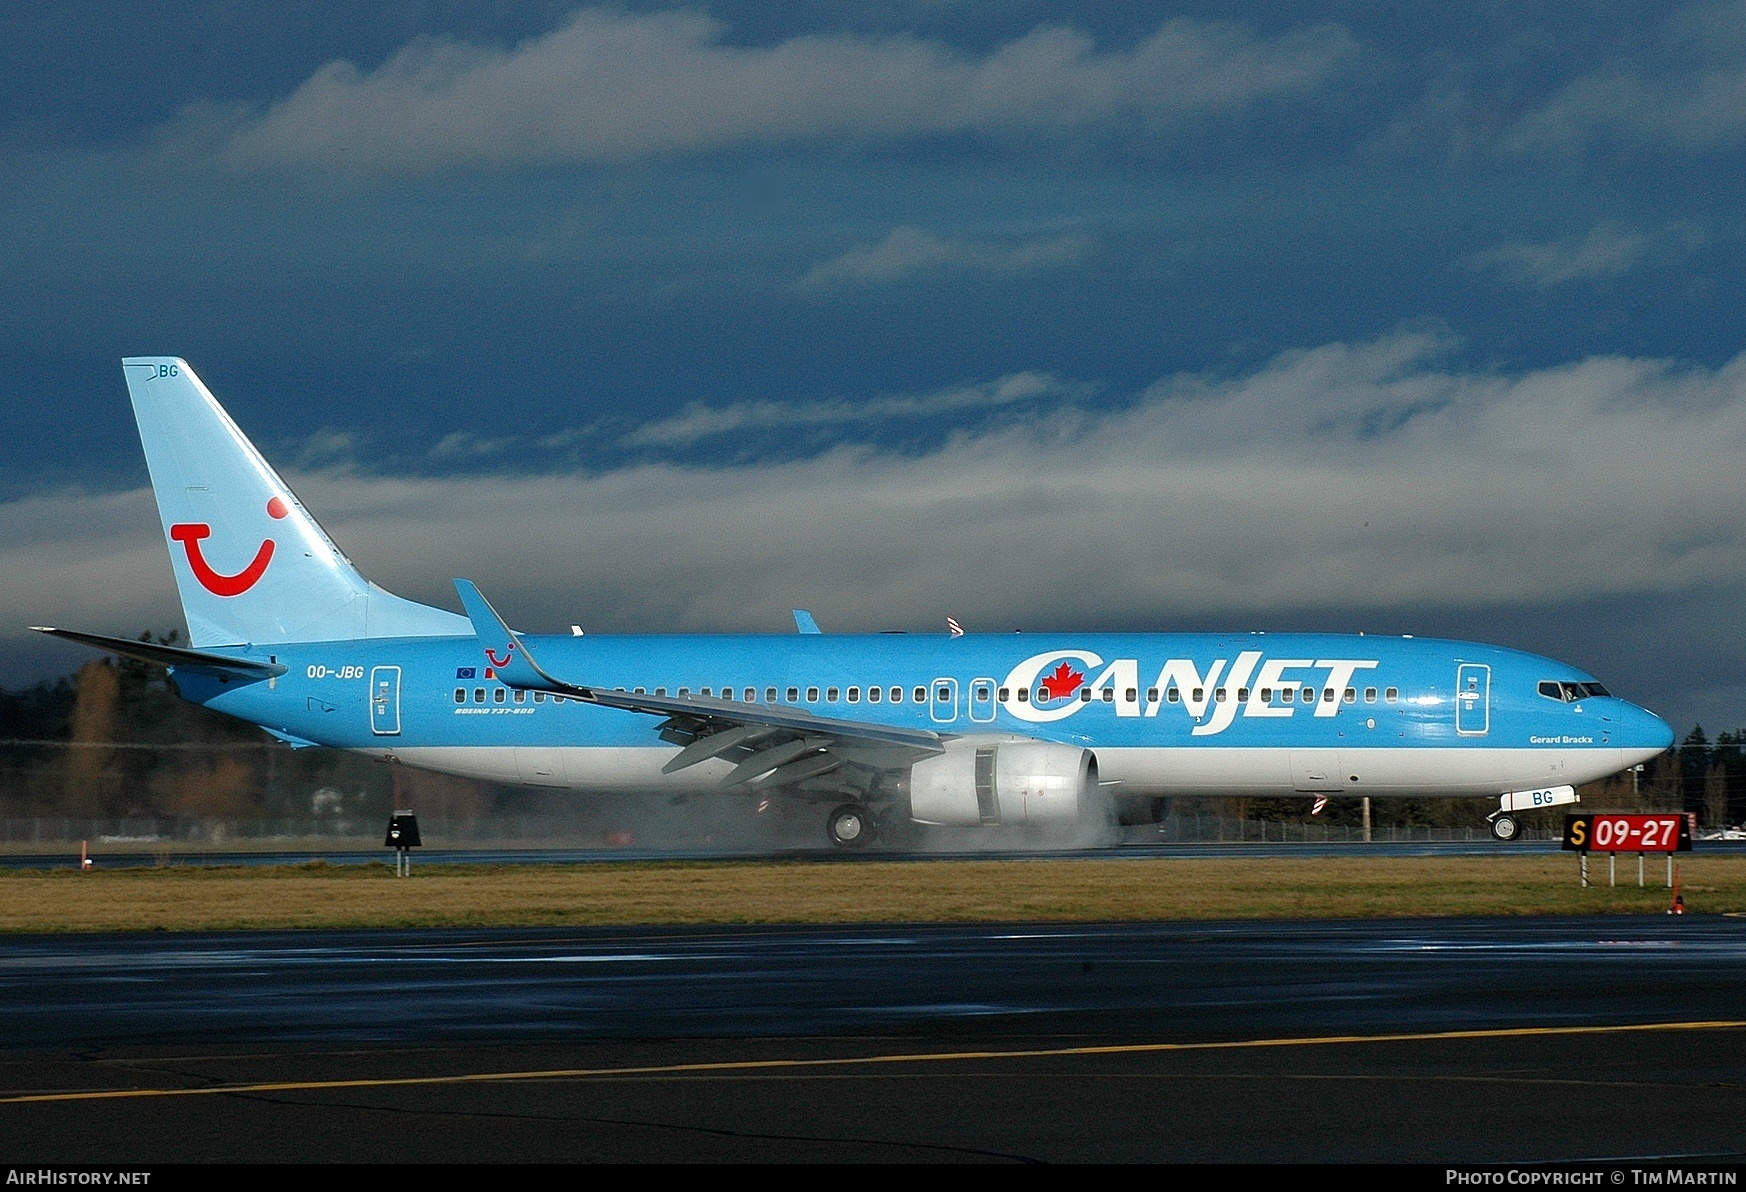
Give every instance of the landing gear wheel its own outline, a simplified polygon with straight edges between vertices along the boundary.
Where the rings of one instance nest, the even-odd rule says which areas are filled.
[[[1513,816],[1505,814],[1498,816],[1491,821],[1491,830],[1494,837],[1501,841],[1510,841],[1515,839],[1519,832],[1519,824]]]
[[[826,829],[832,844],[842,848],[857,848],[867,843],[874,835],[875,825],[872,815],[866,807],[858,804],[844,804],[832,811],[827,819]]]

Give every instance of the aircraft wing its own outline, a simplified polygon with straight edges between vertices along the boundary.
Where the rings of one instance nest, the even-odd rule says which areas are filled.
[[[657,696],[556,679],[540,666],[521,637],[512,631],[470,580],[455,579],[456,588],[481,643],[492,645],[496,677],[512,688],[547,691],[584,702],[665,718],[658,729],[661,739],[684,747],[662,769],[668,774],[717,756],[736,764],[722,785],[737,785],[761,778],[764,786],[796,785],[847,766],[892,769],[944,751],[944,737],[933,731],[817,716],[803,708],[691,696]],[[507,663],[497,664],[495,643],[502,642]]]

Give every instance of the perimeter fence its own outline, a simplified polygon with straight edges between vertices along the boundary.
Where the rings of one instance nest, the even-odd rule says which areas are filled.
[[[1363,826],[1312,822],[1279,822],[1194,814],[1168,817],[1154,829],[1159,839],[1174,843],[1355,843],[1364,842]],[[1479,842],[1493,839],[1489,826],[1420,826],[1374,824],[1369,838],[1375,843]],[[1522,840],[1550,840],[1562,838],[1557,830],[1523,827],[1517,837]]]
[[[331,847],[381,848],[386,822],[332,818],[165,818],[85,819],[74,817],[0,818],[0,849],[29,850],[37,847],[81,844],[146,852],[164,848],[191,849]],[[633,829],[603,828],[599,821],[581,823],[573,816],[497,814],[465,818],[419,813],[420,830],[427,846],[454,848],[530,847],[559,848],[632,848],[655,842]],[[1207,814],[1171,815],[1161,823],[1125,828],[1122,843],[1281,843],[1363,843],[1362,826],[1240,819]],[[1453,843],[1491,840],[1489,827],[1439,827],[1378,824],[1370,831],[1373,843]],[[1558,839],[1556,830],[1523,828],[1522,840]],[[661,844],[672,847],[671,832],[660,832]]]

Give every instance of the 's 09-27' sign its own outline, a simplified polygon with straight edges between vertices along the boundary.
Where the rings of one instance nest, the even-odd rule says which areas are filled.
[[[1690,817],[1681,813],[1642,814],[1613,813],[1570,815],[1565,816],[1563,848],[1570,851],[1590,852],[1662,852],[1691,851]]]

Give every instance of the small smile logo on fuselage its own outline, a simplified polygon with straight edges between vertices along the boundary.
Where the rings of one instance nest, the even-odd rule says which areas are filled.
[[[227,575],[215,570],[204,557],[200,543],[212,534],[208,523],[176,523],[169,528],[169,539],[183,544],[190,569],[203,588],[219,597],[234,597],[247,592],[261,579],[271,562],[276,546],[275,540],[268,538],[263,540],[250,563],[239,572]],[[275,496],[267,502],[266,511],[275,520],[284,518],[289,513],[289,506],[283,498]]]

